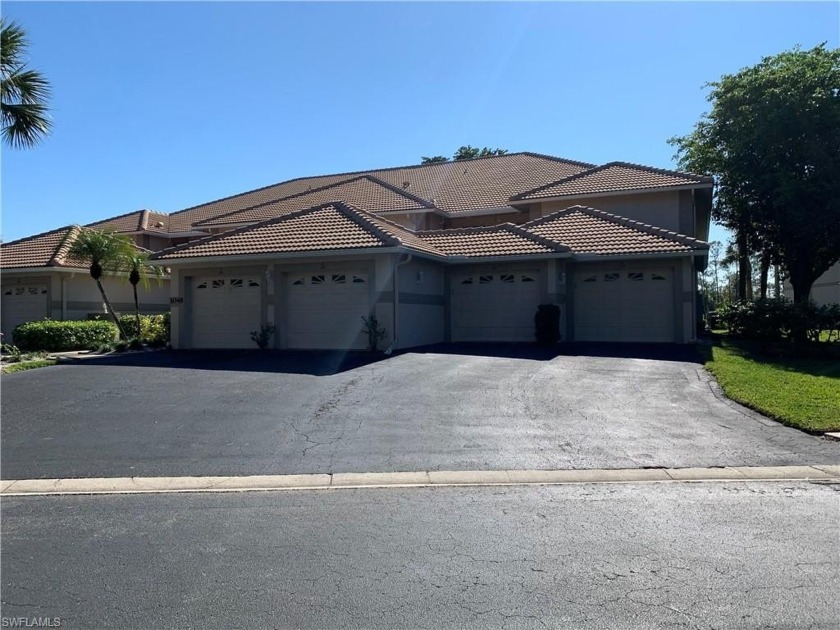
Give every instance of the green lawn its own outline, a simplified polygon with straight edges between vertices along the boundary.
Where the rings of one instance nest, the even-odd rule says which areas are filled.
[[[5,364],[2,368],[2,373],[7,374],[54,365],[58,362],[53,359],[35,359],[33,360],[23,361],[16,363]]]
[[[720,346],[712,346],[710,359],[706,361],[706,367],[717,379],[728,397],[785,424],[811,432],[840,431],[840,361],[834,360],[765,357],[753,354],[724,340]]]

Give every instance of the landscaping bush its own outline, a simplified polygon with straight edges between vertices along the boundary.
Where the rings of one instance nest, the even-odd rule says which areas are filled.
[[[817,306],[814,302],[794,303],[784,298],[770,298],[747,302],[739,302],[722,306],[719,310],[720,317],[732,336],[740,338],[766,342],[775,342],[794,339],[799,331],[811,342],[826,342],[837,341],[840,336],[840,304]]]
[[[92,349],[96,348],[103,344],[114,342],[118,335],[118,330],[114,323],[105,321],[61,321],[44,320],[21,324],[13,330],[13,338],[16,346],[22,350],[31,351],[38,350],[52,352]]]
[[[170,335],[170,318],[169,313],[156,315],[140,315],[140,331],[137,330],[137,323],[136,316],[127,314],[120,317],[120,321],[129,339],[138,337],[141,341],[153,346],[163,346],[169,343]]]

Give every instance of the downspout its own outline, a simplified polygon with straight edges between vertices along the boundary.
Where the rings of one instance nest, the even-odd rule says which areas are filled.
[[[405,259],[394,264],[393,282],[394,286],[393,313],[393,326],[394,332],[392,342],[385,351],[385,355],[390,355],[394,350],[398,341],[397,335],[398,331],[399,295],[399,267],[411,262],[413,255],[408,253]]]

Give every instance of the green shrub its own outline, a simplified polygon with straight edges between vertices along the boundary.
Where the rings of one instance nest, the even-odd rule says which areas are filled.
[[[38,350],[52,352],[92,349],[106,343],[111,343],[118,337],[118,330],[114,323],[105,321],[61,321],[44,320],[21,324],[13,330],[14,342],[21,350],[34,351]]]
[[[140,315],[140,330],[138,333],[136,316],[127,314],[120,317],[120,322],[129,338],[139,338],[141,341],[153,346],[163,346],[169,343],[170,333],[170,318],[169,313],[155,315]]]
[[[739,302],[722,306],[718,311],[722,321],[734,337],[765,342],[774,342],[794,339],[799,331],[809,340],[814,342],[825,341],[831,342],[840,338],[840,304],[817,306],[814,302],[794,303],[784,298],[770,298],[747,302]]]

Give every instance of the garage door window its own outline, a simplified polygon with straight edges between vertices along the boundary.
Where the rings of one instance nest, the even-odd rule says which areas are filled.
[[[465,285],[469,285],[474,284],[474,278],[470,277],[462,280],[461,280],[460,284]]]
[[[613,282],[618,281],[620,277],[620,273],[608,273],[604,274],[604,281],[607,282]]]
[[[492,282],[493,280],[493,276],[491,275],[481,275],[483,276],[479,276],[479,284],[488,284]]]
[[[367,282],[367,281],[366,277],[359,275],[353,275],[352,279],[352,283],[357,284],[363,284]]]
[[[522,275],[520,279],[522,283],[531,283],[536,281],[534,277],[529,275]]]
[[[597,282],[598,276],[596,275],[591,275],[584,278],[583,282],[588,283],[592,283]]]
[[[627,274],[627,276],[630,281],[643,281],[644,277],[644,274],[640,272],[631,272]]]
[[[663,275],[656,273],[652,273],[651,276],[653,281],[664,281],[668,279]]]

